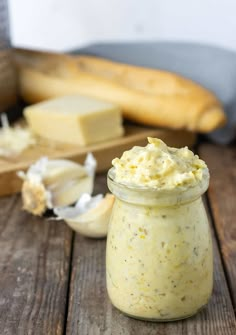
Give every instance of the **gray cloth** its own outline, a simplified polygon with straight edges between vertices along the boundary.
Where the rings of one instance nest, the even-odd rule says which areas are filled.
[[[109,58],[113,60],[132,64],[142,66],[167,70],[180,74],[197,82],[203,86],[214,92],[223,104],[226,113],[228,117],[228,122],[227,126],[208,135],[213,140],[219,143],[226,144],[233,140],[236,136],[236,54],[235,52],[212,46],[198,44],[177,42],[147,42],[139,43],[116,43],[98,44],[74,51],[72,53],[86,53]]]

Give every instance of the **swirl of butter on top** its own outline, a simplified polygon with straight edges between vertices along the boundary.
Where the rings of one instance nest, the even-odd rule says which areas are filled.
[[[180,187],[188,188],[194,186],[204,179],[202,178],[209,179],[209,172],[206,163],[186,147],[180,149],[169,147],[160,139],[148,137],[148,144],[144,147],[134,146],[130,151],[125,151],[121,157],[113,159],[112,164],[114,167],[114,179],[116,182],[124,184],[128,186],[147,187],[164,190],[164,189],[168,190]]]

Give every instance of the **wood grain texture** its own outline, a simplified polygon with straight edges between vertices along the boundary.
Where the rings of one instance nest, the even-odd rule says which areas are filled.
[[[220,248],[222,253],[225,266],[235,309],[236,309],[236,146],[234,145],[227,147],[222,147],[210,144],[205,144],[199,147],[199,151],[202,158],[207,162],[211,176],[210,188],[208,193],[217,232],[220,244]]]
[[[157,137],[161,139],[171,146],[180,147],[186,145],[191,146],[195,144],[196,134],[190,132],[179,130],[156,129],[131,125],[125,126],[125,134],[123,137],[85,147],[81,147],[44,141],[42,139],[37,145],[27,149],[19,156],[12,158],[5,159],[0,157],[0,196],[12,194],[20,191],[22,182],[15,173],[20,170],[26,170],[30,165],[43,156],[46,156],[52,159],[63,158],[70,159],[79,163],[83,163],[88,152],[92,152],[97,160],[98,163],[97,170],[99,172],[107,170],[111,165],[111,161],[114,157],[119,156],[126,150],[130,149],[135,145],[147,145],[147,137]]]
[[[54,334],[59,335],[63,333],[66,309],[66,301],[68,285],[72,232],[62,223],[58,222],[51,222],[44,218],[40,218],[34,217],[21,210],[21,202],[18,197],[4,198],[0,200],[0,297],[0,335],[11,335],[15,334],[22,335]]]
[[[140,321],[129,318],[113,308],[107,296],[105,278],[105,240],[98,240],[86,239],[76,234],[74,245],[72,264],[72,274],[70,288],[69,310],[67,324],[67,335],[85,334],[94,335],[126,335],[130,334],[165,335],[196,335],[231,335],[235,334],[236,330],[234,313],[219,254],[214,236],[213,240],[214,246],[214,266],[215,275],[214,292],[211,300],[207,307],[201,312],[195,316],[189,319],[181,321],[169,323],[153,323]],[[97,192],[105,192],[104,175],[97,178]]]

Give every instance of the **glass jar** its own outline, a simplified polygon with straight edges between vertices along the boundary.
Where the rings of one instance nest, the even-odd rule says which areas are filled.
[[[108,186],[110,190],[116,197],[110,222],[107,240],[106,265],[107,290],[111,301],[114,306],[127,315],[135,318],[153,321],[170,321],[190,317],[206,305],[211,295],[213,283],[213,267],[211,234],[205,209],[201,197],[208,187],[208,180],[203,181],[194,187],[169,191],[144,188],[135,188],[116,183],[113,178],[113,167],[108,174]]]

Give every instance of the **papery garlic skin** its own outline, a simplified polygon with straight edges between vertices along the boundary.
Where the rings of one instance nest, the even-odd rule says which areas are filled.
[[[51,190],[52,196],[53,207],[58,207],[67,206],[72,204],[76,202],[84,192],[89,193],[87,194],[92,194],[94,185],[94,180],[90,175],[89,177],[88,175],[83,177],[75,179],[68,180],[68,181],[61,184],[62,183],[60,183],[53,188],[53,190],[49,189]]]
[[[103,194],[99,194],[95,196],[91,196],[90,194],[86,193],[84,193],[73,206],[54,208],[54,213],[57,217],[57,219],[69,219],[74,218],[81,215],[94,208],[97,207],[104,198]]]
[[[84,163],[84,167],[86,171],[89,176],[94,177],[97,165],[97,161],[96,160],[92,154],[93,153],[88,153]]]
[[[58,208],[54,209],[54,213],[57,215],[58,219],[64,219],[67,224],[74,230],[79,233],[87,237],[96,238],[102,238],[107,235],[108,227],[109,222],[114,202],[114,196],[111,194],[107,194],[104,198],[100,194],[92,198],[89,194],[84,194],[77,203],[74,207]]]
[[[20,178],[24,180],[22,190],[23,208],[27,211],[35,215],[42,215],[47,209],[51,209],[55,207],[66,206],[70,205],[76,202],[84,192],[91,194],[93,190],[96,161],[92,154],[88,155],[84,166],[69,160],[50,160],[46,157],[43,157],[31,166],[26,173],[19,171],[17,174]]]

